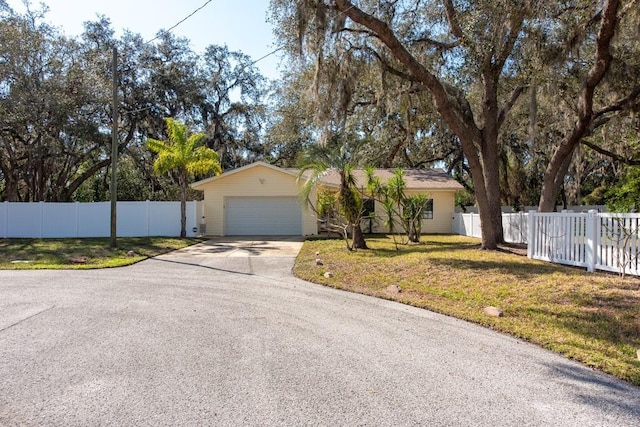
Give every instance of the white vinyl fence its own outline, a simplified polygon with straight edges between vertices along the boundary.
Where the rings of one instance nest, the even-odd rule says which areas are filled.
[[[640,264],[638,259],[640,252],[640,214],[611,214],[592,211],[586,213],[543,213],[529,212],[529,235],[528,256],[532,258],[570,265],[584,267],[589,271],[602,270],[640,276]]]
[[[530,258],[586,268],[590,272],[601,270],[640,276],[640,214],[623,214],[601,213],[593,209],[588,212],[538,213],[534,211],[509,214],[503,214],[502,218],[505,241],[513,243],[526,243]],[[465,214],[455,213],[453,223],[453,233],[481,238],[481,223],[479,215],[474,213]]]
[[[110,202],[82,203],[34,203],[4,202],[0,205],[0,238],[35,238],[110,237]],[[154,201],[128,202],[118,201],[117,206],[117,237],[180,236],[180,202],[158,202]],[[192,201],[187,203],[186,219],[187,236],[193,237],[199,234],[199,222],[200,202]]]
[[[503,228],[505,241],[512,243],[527,243],[528,226],[527,213],[521,212],[517,213],[503,213],[502,218]],[[474,237],[481,238],[481,222],[479,214],[475,213],[455,213],[453,219],[453,233],[463,235]]]

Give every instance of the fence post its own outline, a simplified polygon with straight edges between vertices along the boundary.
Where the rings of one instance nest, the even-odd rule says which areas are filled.
[[[43,200],[39,202],[40,216],[39,236],[40,240],[41,239],[43,238],[44,232],[44,220],[45,214],[44,209],[45,209]]]
[[[587,266],[587,272],[594,272],[597,259],[598,234],[598,211],[593,209],[588,211],[586,218],[586,240],[585,255]]]
[[[475,232],[475,220],[474,222],[475,215],[473,212],[471,215],[471,236],[476,237],[478,237]]]
[[[78,238],[79,237],[80,217],[80,204],[76,200],[75,205],[75,232],[76,236],[74,237]]]
[[[150,216],[151,218],[150,207],[150,201],[151,200],[147,199],[145,204],[146,210],[146,236],[149,237],[151,233],[150,234],[151,229],[150,222],[151,224]]]
[[[4,238],[8,238],[9,236],[9,201],[5,201],[3,204],[4,206],[5,214],[4,219],[5,217],[4,226]]]
[[[534,254],[534,250],[536,243],[536,239],[535,220],[536,210],[530,210],[528,214],[527,246],[527,254],[528,258],[533,258]]]
[[[516,229],[518,233],[518,236],[513,238],[516,240],[517,238],[517,243],[524,243],[524,232],[523,234],[524,226],[523,221],[524,217],[522,211],[520,211],[516,213],[517,223],[517,227]]]

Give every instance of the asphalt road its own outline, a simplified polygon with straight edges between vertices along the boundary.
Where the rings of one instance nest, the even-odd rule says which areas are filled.
[[[120,425],[124,426],[201,425],[302,426],[636,426],[640,425],[640,389],[593,371],[544,350],[471,324],[404,305],[308,284],[290,277],[291,257],[188,257],[182,255],[149,260],[127,268],[86,271],[0,271],[0,426],[79,426]]]

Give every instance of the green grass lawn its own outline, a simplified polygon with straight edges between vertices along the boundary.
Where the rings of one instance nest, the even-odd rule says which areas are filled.
[[[203,239],[189,239],[158,237],[146,237],[142,238],[117,238],[117,248],[113,250],[109,247],[110,238],[58,239],[0,239],[0,269],[83,269],[117,267],[133,264],[147,258],[178,249],[203,241]],[[132,251],[132,256],[127,255]]]
[[[428,235],[417,245],[395,247],[391,238],[382,236],[366,239],[370,249],[348,253],[342,240],[310,240],[305,243],[295,265],[294,272],[298,278],[337,288],[394,300],[471,321],[537,344],[567,357],[640,386],[640,362],[636,356],[640,345],[640,279],[633,277],[622,278],[614,274],[588,273],[583,270],[533,260],[508,252],[479,250],[479,240],[460,236],[442,236]],[[482,312],[485,306],[496,306],[504,311],[504,317],[489,317]],[[387,292],[389,285],[400,285],[401,293]],[[325,278],[323,273],[331,271],[335,277]],[[316,258],[320,258],[324,265],[316,266]]]

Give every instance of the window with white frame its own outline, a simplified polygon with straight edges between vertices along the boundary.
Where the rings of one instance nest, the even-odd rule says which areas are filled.
[[[423,219],[433,219],[433,199],[428,199],[425,205],[422,216]]]

